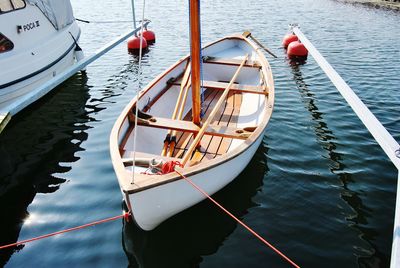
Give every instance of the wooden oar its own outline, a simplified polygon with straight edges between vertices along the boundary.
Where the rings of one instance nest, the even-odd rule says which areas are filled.
[[[190,69],[189,60],[185,68],[186,68],[184,75],[182,79],[180,90],[176,104],[174,110],[172,117],[172,119],[176,119],[177,114],[180,107],[181,101],[182,103],[182,98],[185,86],[187,83],[189,79],[190,75]],[[162,150],[161,155],[164,156],[166,155],[169,144],[171,140],[171,130],[169,130],[164,141],[164,145]]]
[[[176,118],[177,120],[181,120],[182,118],[185,105],[187,98],[188,92],[191,85],[191,81],[189,80],[185,88],[184,93],[180,106],[178,114]],[[169,149],[167,156],[171,157],[175,148],[176,144],[176,133],[178,133],[174,130],[175,131],[172,131],[170,142]]]
[[[245,31],[242,35],[246,38],[250,37],[253,41],[257,44],[267,52],[274,57],[276,58],[278,57],[267,48],[258,41],[257,39],[253,37],[249,31]]]
[[[248,54],[246,54],[246,55],[239,67],[236,71],[234,75],[222,94],[217,103],[211,112],[209,116],[200,129],[191,145],[188,149],[182,160],[182,164],[184,167],[189,159],[190,159],[193,152],[197,146],[204,134],[206,129],[207,129],[213,118],[217,113],[219,109],[225,100],[228,94],[231,87],[235,81],[240,71],[246,62],[248,58]]]

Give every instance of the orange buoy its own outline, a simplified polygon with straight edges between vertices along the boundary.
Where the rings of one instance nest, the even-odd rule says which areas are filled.
[[[289,44],[287,50],[288,57],[292,59],[293,58],[306,58],[308,54],[308,50],[305,48],[304,44],[298,41],[294,41]]]
[[[128,51],[133,54],[139,54],[140,50],[140,42],[141,38],[137,36],[134,36],[130,38],[129,37],[127,45],[128,47]],[[143,36],[142,41],[142,52],[148,51],[147,50],[148,45],[146,40]]]
[[[155,33],[152,31],[145,29],[143,32],[143,36],[146,40],[148,44],[153,44],[156,40]]]
[[[290,43],[296,41],[298,41],[298,37],[296,35],[292,34],[288,34],[283,38],[282,45],[285,47],[283,48],[287,48]]]

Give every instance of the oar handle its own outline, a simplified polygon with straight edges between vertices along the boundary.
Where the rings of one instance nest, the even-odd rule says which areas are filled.
[[[245,38],[249,38],[249,37],[258,45],[271,55],[276,58],[278,57],[273,53],[266,47],[250,34],[252,33],[248,31],[246,31],[242,34]]]
[[[184,89],[187,84],[189,80],[190,74],[190,68],[189,61],[188,59],[185,69],[180,88],[180,90],[176,104],[173,112],[172,119],[176,119],[180,108],[184,91]],[[169,130],[166,137],[161,154],[162,156],[166,156],[168,148],[170,141],[171,134],[171,130]]]

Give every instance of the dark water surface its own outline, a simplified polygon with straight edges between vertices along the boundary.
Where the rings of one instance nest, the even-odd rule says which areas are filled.
[[[270,59],[276,83],[275,109],[263,142],[251,163],[235,181],[214,197],[302,267],[389,267],[397,177],[396,169],[311,57],[303,66],[290,66],[280,45],[289,23],[298,22],[306,35],[344,78],[395,138],[400,141],[400,57],[399,13],[341,4],[331,0],[313,0],[229,1],[202,1],[202,30],[204,44],[227,34],[249,30],[278,55],[278,59]],[[0,138],[0,244],[5,244],[120,214],[122,198],[109,156],[109,136],[113,123],[125,105],[133,96],[137,85],[138,59],[126,53],[126,45],[121,45],[87,68],[87,76],[75,75],[52,93],[14,118]],[[17,249],[0,251],[0,265],[12,267],[290,267],[283,260],[206,201],[170,219],[152,232],[139,231],[135,226],[118,221],[28,244]],[[145,84],[189,51],[187,1],[147,1],[146,15],[157,35],[157,42],[144,57],[142,83]],[[91,24],[82,24],[82,47],[88,55],[132,26],[126,22],[131,18],[129,1],[72,0],[76,17],[89,20]]]

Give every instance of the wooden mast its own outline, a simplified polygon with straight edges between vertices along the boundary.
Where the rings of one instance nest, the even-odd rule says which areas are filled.
[[[200,5],[199,0],[190,0],[190,34],[191,42],[190,41],[191,48],[191,70],[192,74],[191,76],[192,98],[192,120],[196,125],[200,125],[201,100],[200,99],[200,51]]]

